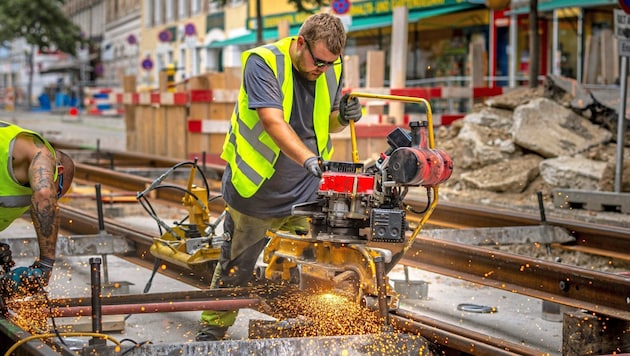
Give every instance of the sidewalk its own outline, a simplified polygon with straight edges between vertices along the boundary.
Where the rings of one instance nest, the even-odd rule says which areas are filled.
[[[4,110],[0,110],[0,120],[11,122],[20,126],[40,133],[47,139],[53,141],[62,141],[87,147],[88,148],[96,148],[99,144],[101,149],[122,150],[126,149],[126,137],[124,117],[91,116],[82,114],[78,116],[71,116],[67,114],[56,114],[48,112],[34,112],[20,111],[8,112]]]

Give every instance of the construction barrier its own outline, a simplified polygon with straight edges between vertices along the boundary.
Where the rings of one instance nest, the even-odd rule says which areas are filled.
[[[107,88],[91,88],[89,87],[84,89],[85,98],[84,103],[86,108],[86,112],[90,115],[119,116],[124,114],[124,110],[121,104],[118,100],[118,95],[122,93],[121,89]]]
[[[4,107],[5,111],[14,111],[15,105],[15,95],[14,88],[12,87],[7,87],[4,91]]]

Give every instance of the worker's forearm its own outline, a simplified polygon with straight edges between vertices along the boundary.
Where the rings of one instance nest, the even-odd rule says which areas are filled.
[[[308,149],[308,148],[301,140],[290,126],[286,122],[282,121],[280,122],[276,122],[264,124],[265,129],[284,154],[300,165],[303,165],[306,159],[318,154]]]
[[[339,118],[339,111],[335,111],[331,113],[329,120],[329,131],[332,133],[336,133],[341,131],[347,127],[341,124]]]
[[[57,239],[60,219],[59,208],[55,198],[52,197],[38,201],[33,197],[31,216],[36,233],[37,238],[40,251],[40,258],[46,258],[55,259]]]
[[[59,209],[56,196],[56,190],[54,178],[55,162],[54,158],[47,150],[36,154],[29,168],[29,181],[33,192],[32,196],[31,217],[36,233],[40,251],[40,258],[55,258],[56,246],[59,224]]]

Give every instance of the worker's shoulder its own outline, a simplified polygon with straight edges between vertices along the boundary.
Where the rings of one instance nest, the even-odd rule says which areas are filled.
[[[45,142],[44,138],[36,134],[28,132],[20,132],[16,137],[14,141],[13,146],[12,154],[14,159],[30,159],[38,152],[51,153],[50,150]],[[50,156],[52,159],[52,154]]]

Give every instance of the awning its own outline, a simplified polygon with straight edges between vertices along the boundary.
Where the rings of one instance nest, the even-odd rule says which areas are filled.
[[[414,23],[423,19],[480,7],[478,4],[466,3],[452,5],[433,7],[422,9],[414,9],[409,11],[408,23]],[[368,16],[353,18],[351,23],[347,31],[347,33],[392,26],[392,14],[383,15]],[[230,45],[253,45],[256,41],[256,32],[250,32],[250,33],[224,40],[211,42],[207,47],[210,48],[221,48]],[[266,29],[263,33],[263,42],[278,40],[278,29]],[[294,26],[290,28],[289,34],[293,36],[298,34],[299,26]]]
[[[462,3],[460,4],[431,8],[420,10],[416,10],[410,11],[408,21],[410,23],[414,23],[420,20],[428,18],[457,12],[461,11],[484,7],[476,4],[466,3]]]
[[[546,1],[542,0],[539,0],[538,5],[538,12],[549,12],[561,8],[576,7],[583,8],[599,6],[617,5],[619,0],[585,0],[581,1],[571,0],[550,0]],[[529,6],[524,6],[517,8],[513,9],[508,12],[507,15],[517,15],[529,13]]]
[[[431,7],[423,9],[413,9],[409,11],[408,23],[414,23],[420,20],[432,17],[448,14],[480,7],[480,5],[468,3],[462,3],[453,5],[445,6]],[[388,15],[369,16],[353,18],[347,32],[352,32],[375,29],[384,27],[388,27],[392,25],[392,14],[386,14]]]
[[[250,33],[220,41],[214,41],[209,44],[206,48],[222,48],[226,46],[233,45],[252,45],[256,43],[256,39],[257,35],[256,32],[250,32]],[[278,29],[267,29],[263,31],[263,42],[278,40]],[[289,29],[289,35],[292,36],[297,35],[300,27],[294,26]]]

